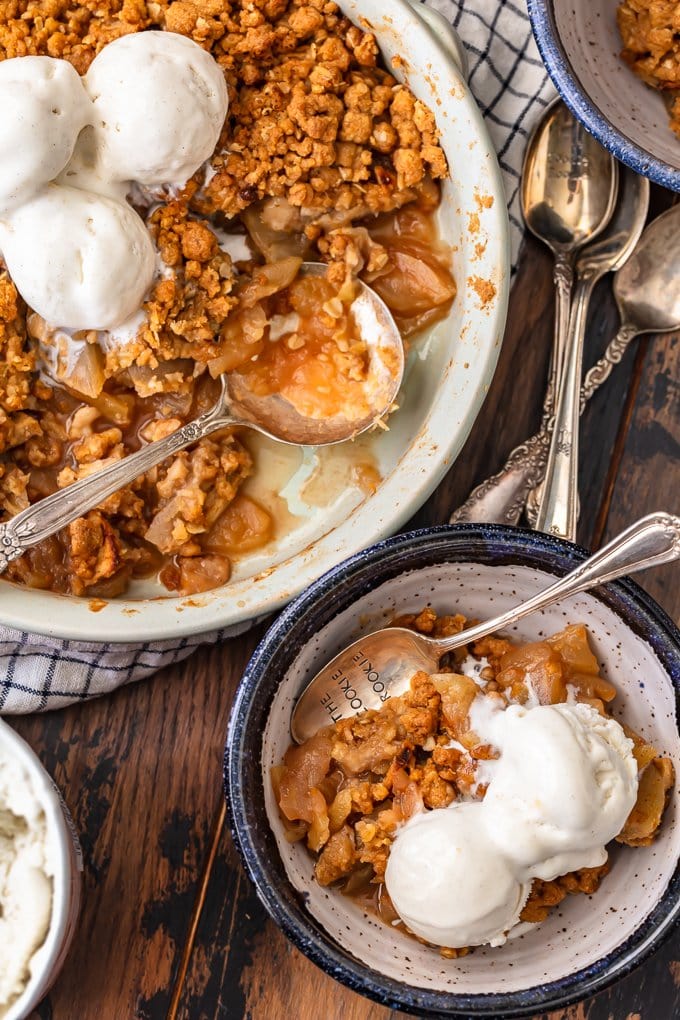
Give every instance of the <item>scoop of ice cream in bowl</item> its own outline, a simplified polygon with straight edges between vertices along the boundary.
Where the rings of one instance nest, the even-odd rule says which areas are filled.
[[[29,1015],[46,995],[62,967],[76,929],[81,893],[82,856],[71,818],[58,790],[32,750],[6,723],[0,721],[0,947],[0,1016],[5,1020],[18,1020]]]
[[[328,726],[302,745],[292,745],[290,723],[296,698],[316,672],[350,642],[393,622],[439,638],[459,632],[467,621],[489,619],[522,602],[585,560],[586,551],[551,536],[502,527],[466,525],[405,534],[373,547],[329,572],[291,605],[266,635],[248,665],[230,722],[225,759],[225,782],[234,838],[268,913],[298,947],[334,978],[386,1005],[422,1015],[529,1016],[590,996],[638,964],[672,931],[680,916],[680,839],[673,765],[680,760],[677,702],[680,685],[680,638],[674,625],[640,587],[627,580],[571,597],[443,659],[437,673],[416,673],[407,692],[359,716],[343,710],[341,677],[336,708],[328,707]]]

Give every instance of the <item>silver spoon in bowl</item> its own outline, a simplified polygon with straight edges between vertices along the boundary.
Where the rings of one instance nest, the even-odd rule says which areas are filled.
[[[249,390],[246,379],[235,372],[222,375],[220,397],[211,409],[167,436],[149,444],[109,466],[33,504],[0,526],[0,574],[30,547],[49,537],[170,456],[211,434],[229,427],[245,426],[284,444],[316,447],[336,444],[353,438],[372,427],[390,408],[400,387],[404,368],[404,352],[401,336],[388,308],[375,292],[359,280],[359,292],[351,306],[352,316],[370,352],[368,374],[365,385],[368,412],[360,419],[352,420],[339,416],[322,420],[303,416],[280,394],[257,396]],[[328,267],[318,263],[302,263],[300,275],[323,275]]]
[[[412,676],[420,670],[430,673],[437,673],[441,657],[457,648],[499,631],[530,614],[569,596],[634,572],[680,558],[680,517],[658,512],[643,517],[565,576],[557,580],[522,604],[492,619],[466,629],[451,637],[435,639],[401,627],[389,627],[367,634],[344,649],[317,673],[300,694],[292,712],[291,733],[295,742],[302,743],[328,724],[370,709],[378,709],[391,697],[401,695],[408,689]]]

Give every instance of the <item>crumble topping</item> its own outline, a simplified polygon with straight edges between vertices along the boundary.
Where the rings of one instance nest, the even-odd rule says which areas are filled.
[[[676,134],[680,135],[680,53],[678,5],[670,0],[623,0],[617,8],[617,22],[623,44],[622,57],[632,69],[648,85],[663,92],[669,110],[670,127]]]
[[[293,375],[299,364],[309,385],[319,383],[329,366],[338,376],[336,392],[361,380],[367,353],[347,337],[344,306],[359,273],[388,304],[405,339],[446,313],[455,294],[449,251],[438,242],[433,217],[439,201],[438,182],[448,171],[432,113],[382,66],[374,35],[352,24],[330,0],[83,0],[0,0],[0,59],[42,54],[69,60],[81,76],[104,46],[125,34],[158,28],[186,35],[210,52],[224,72],[231,103],[213,159],[181,191],[132,188],[130,200],[145,220],[158,252],[157,276],[140,315],[123,335],[87,332],[67,336],[26,307],[0,265],[0,447],[7,455],[0,467],[0,495],[5,519],[42,497],[118,459],[190,420],[215,401],[218,375],[254,363],[259,385]],[[42,588],[107,597],[122,593],[131,579],[160,570],[165,585],[186,595],[228,580],[231,556],[240,548],[254,548],[270,539],[274,528],[267,511],[237,493],[255,467],[239,436],[230,434],[205,440],[152,471],[10,566],[7,577]],[[310,344],[303,331],[292,325],[277,334],[273,324],[293,324],[296,276],[303,258],[328,263],[327,280],[318,288],[323,344]],[[49,378],[41,372],[40,358],[50,366]],[[240,545],[224,537],[240,533]]]

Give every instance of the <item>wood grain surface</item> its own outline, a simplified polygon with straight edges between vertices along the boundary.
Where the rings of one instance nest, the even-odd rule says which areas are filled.
[[[262,627],[216,647],[204,647],[187,661],[109,697],[47,715],[8,720],[33,746],[63,791],[82,839],[85,859],[85,902],[77,936],[63,973],[37,1014],[44,1020],[160,1020],[166,1018],[253,1020],[387,1020],[395,1015],[335,983],[291,947],[266,916],[240,866],[224,823],[221,765],[229,708],[245,662],[263,632]],[[670,334],[636,342],[603,390],[590,403],[583,420],[580,542],[595,547],[642,513],[661,508],[680,510],[680,337]],[[514,288],[506,337],[493,387],[463,453],[413,524],[442,523],[475,484],[500,467],[511,448],[538,426],[551,337],[553,292],[550,260],[538,244],[529,241]],[[549,1020],[669,1020],[680,1015],[680,946],[676,938],[627,978],[590,1001],[551,1015]],[[587,362],[594,360],[616,328],[617,316],[607,281],[597,291],[590,315]],[[677,621],[680,615],[677,566],[652,571],[641,582]],[[657,210],[669,202],[660,190],[654,195]]]

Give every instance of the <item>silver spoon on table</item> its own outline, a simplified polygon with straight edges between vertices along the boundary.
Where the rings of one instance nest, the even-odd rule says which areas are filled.
[[[554,398],[558,390],[569,321],[575,256],[586,245],[593,241],[607,226],[614,210],[618,191],[618,163],[584,128],[558,98],[548,107],[529,140],[523,166],[521,181],[522,212],[528,229],[551,250],[555,259],[553,272],[556,294],[554,339],[544,413],[552,415]]]
[[[540,430],[513,449],[501,471],[480,483],[449,519],[452,524],[465,522],[517,524],[535,487],[541,483],[544,475],[553,422],[550,406],[552,402],[548,393]],[[642,234],[649,203],[649,182],[626,167],[621,167],[619,200],[609,225],[591,248],[585,248],[576,264],[580,269],[581,261],[587,262],[591,254],[597,259],[609,258],[610,271],[617,272],[614,287],[616,293],[619,276],[625,271],[619,267],[635,265],[639,248],[650,227]],[[602,357],[586,375],[581,396],[582,407],[608,377],[614,364],[622,359],[621,331],[610,343]]]
[[[291,720],[291,735],[296,742],[302,743],[332,721],[358,714],[367,709],[378,709],[391,697],[400,695],[408,689],[412,676],[418,671],[436,673],[443,655],[505,628],[528,615],[567,597],[631,573],[680,558],[680,518],[664,512],[657,512],[642,518],[564,577],[557,580],[522,604],[490,620],[443,639],[434,639],[402,627],[386,628],[368,634],[348,646],[323,667],[303,690],[294,707]]]
[[[215,432],[234,426],[245,426],[284,444],[316,447],[335,444],[351,439],[372,427],[389,409],[395,398],[403,377],[404,359],[402,339],[388,308],[370,287],[359,280],[359,293],[350,308],[370,353],[366,390],[370,410],[362,419],[350,420],[342,416],[321,420],[305,417],[280,395],[257,396],[249,390],[246,379],[234,372],[222,376],[220,397],[211,409],[162,439],[149,444],[109,466],[33,504],[0,526],[0,574],[27,549],[55,533],[170,456]],[[323,275],[328,267],[317,263],[302,263],[300,275]]]
[[[615,275],[613,291],[620,318],[619,329],[608,345],[604,354],[587,373],[581,391],[580,414],[591,396],[609,377],[615,365],[621,361],[632,340],[639,335],[680,330],[680,205],[675,205],[650,223],[644,231],[632,256]],[[534,497],[540,488],[530,493],[526,509],[527,518],[532,527],[537,527],[538,502]]]

